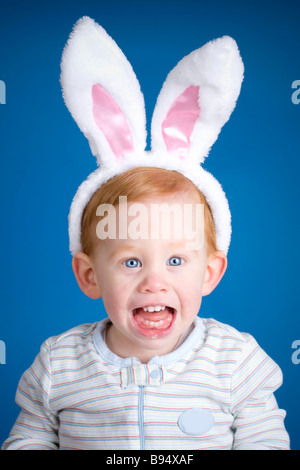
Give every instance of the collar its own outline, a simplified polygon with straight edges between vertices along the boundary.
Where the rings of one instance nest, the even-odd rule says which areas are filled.
[[[149,360],[148,365],[157,365],[166,366],[176,362],[185,356],[188,351],[199,345],[199,341],[203,340],[205,336],[204,332],[205,328],[202,319],[197,316],[193,322],[194,327],[192,331],[182,343],[182,344],[170,353],[161,356],[155,355]],[[141,361],[137,358],[133,356],[124,358],[120,357],[111,351],[107,346],[103,336],[105,330],[107,325],[110,321],[109,318],[105,318],[97,323],[96,327],[93,333],[93,341],[97,352],[104,360],[111,364],[118,365],[121,367],[126,367],[141,364]]]

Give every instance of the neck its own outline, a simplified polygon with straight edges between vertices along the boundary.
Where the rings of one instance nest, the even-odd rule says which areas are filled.
[[[175,344],[170,346],[166,349],[167,348],[163,348],[147,349],[143,348],[129,340],[124,343],[124,338],[121,338],[118,331],[111,322],[107,324],[105,335],[105,341],[107,346],[113,353],[122,358],[132,357],[136,357],[142,364],[147,364],[153,356],[162,356],[167,354],[171,352],[177,348],[181,342],[182,335],[176,339]]]

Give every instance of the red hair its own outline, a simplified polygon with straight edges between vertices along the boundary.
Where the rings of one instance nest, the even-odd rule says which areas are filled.
[[[82,251],[88,255],[91,256],[95,247],[100,241],[96,234],[96,226],[100,219],[96,215],[97,207],[102,204],[109,204],[116,207],[119,203],[119,196],[127,196],[127,203],[140,201],[157,197],[170,195],[176,193],[184,193],[189,195],[199,203],[204,204],[204,224],[205,238],[208,254],[217,250],[215,230],[212,215],[210,209],[203,195],[195,185],[188,179],[176,171],[168,170],[152,167],[137,167],[114,177],[100,187],[92,197],[85,209],[83,214],[81,226],[81,237]]]

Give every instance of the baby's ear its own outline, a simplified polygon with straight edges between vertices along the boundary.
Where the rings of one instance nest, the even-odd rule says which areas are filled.
[[[78,284],[83,293],[89,297],[93,299],[97,299],[101,297],[101,292],[99,287],[97,281],[93,265],[89,256],[82,252],[78,252],[73,256],[72,263],[72,268]]]
[[[203,296],[208,295],[214,290],[221,280],[227,268],[227,258],[225,254],[220,251],[216,251],[208,257],[207,267],[203,284],[202,294]]]

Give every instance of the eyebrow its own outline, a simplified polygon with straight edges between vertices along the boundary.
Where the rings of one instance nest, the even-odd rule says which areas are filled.
[[[129,251],[133,249],[134,249],[134,245],[128,245],[122,246],[122,245],[113,250],[113,252],[109,255],[109,259],[113,258],[114,257],[120,253],[120,252],[124,252]]]
[[[170,242],[170,246],[171,250],[178,251],[188,251],[190,254],[191,252],[198,253],[199,251],[199,249],[190,248],[186,248],[187,244],[187,243],[191,243],[189,241],[179,242],[173,241],[175,242]]]
[[[169,241],[169,245],[173,248],[180,248],[185,245],[186,241],[173,241],[175,242]]]
[[[125,253],[132,250],[136,249],[136,246],[134,245],[127,245],[123,246],[121,245],[112,251],[113,252],[109,255],[109,259],[112,259],[121,253]],[[169,241],[171,250],[180,250],[184,249],[185,245],[185,242],[172,241],[174,242]],[[196,250],[188,250],[191,251],[198,251]]]

